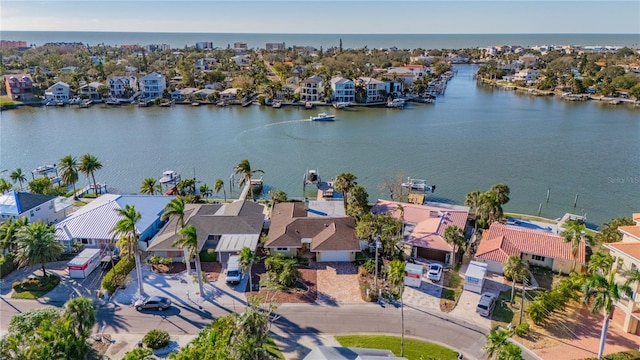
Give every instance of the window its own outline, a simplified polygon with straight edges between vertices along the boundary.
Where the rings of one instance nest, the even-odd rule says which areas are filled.
[[[90,244],[92,242],[88,239],[84,238],[82,240],[81,238],[81,243],[84,245]]]
[[[276,248],[276,251],[288,251],[288,248],[286,247],[280,247]]]
[[[34,216],[34,212],[32,209],[30,212],[30,216],[33,217]]]
[[[637,269],[637,267],[635,263],[632,263],[631,265],[631,269],[632,271]]]
[[[541,262],[545,261],[545,257],[543,256],[536,255],[532,255],[532,260],[538,261],[542,261]]]

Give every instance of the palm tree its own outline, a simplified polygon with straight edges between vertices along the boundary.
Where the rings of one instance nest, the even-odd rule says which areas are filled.
[[[477,232],[477,226],[478,216],[480,215],[480,211],[482,204],[482,192],[478,190],[471,192],[467,194],[465,200],[464,205],[469,207],[473,211],[475,216],[474,227],[474,232]]]
[[[405,218],[405,216],[404,218],[405,212],[404,208],[401,204],[397,204],[397,205],[396,209],[399,210],[400,214],[401,227],[400,232],[400,236],[402,242],[404,240],[404,238]]]
[[[251,178],[254,173],[264,173],[264,171],[259,169],[252,170],[249,160],[245,159],[233,168],[236,174],[244,174],[239,181],[239,186],[243,186],[248,183],[251,198],[253,199],[253,189],[251,186]]]
[[[142,218],[141,213],[136,211],[135,206],[127,204],[124,209],[120,208],[116,208],[115,210],[121,217],[110,232],[116,236],[120,236],[122,240],[126,241],[129,256],[134,255],[137,276],[139,287],[139,295],[144,294],[142,273],[140,255],[138,248],[138,232],[135,224]]]
[[[500,205],[504,205],[509,202],[510,198],[509,199],[510,191],[509,186],[503,183],[498,183],[493,185],[489,190],[497,195],[497,200]]]
[[[401,304],[401,350],[400,357],[404,357],[404,322],[403,299],[404,286],[405,268],[405,262],[399,259],[395,259],[389,264],[388,275],[388,281],[394,289],[396,289],[399,293],[399,297]]]
[[[343,201],[345,209],[347,208],[347,197],[349,192],[353,186],[357,184],[356,181],[357,177],[351,173],[347,172],[346,173],[342,173],[337,176],[334,185],[335,190],[343,194]]]
[[[453,254],[452,265],[454,268],[457,264],[456,259],[456,255],[460,248],[466,249],[467,242],[462,229],[455,225],[450,225],[445,229],[444,236],[445,241],[453,246]]]
[[[185,226],[185,222],[184,218],[185,214],[185,202],[183,197],[179,196],[170,201],[165,207],[163,213],[161,216],[161,220],[163,221],[171,217],[177,217],[175,232],[177,235],[178,231],[178,225],[182,230]],[[186,266],[187,274],[189,274],[191,270],[190,265],[190,261],[186,261]],[[186,254],[188,253],[187,249],[183,247],[183,253]]]
[[[224,196],[224,201],[226,202],[227,200],[226,191],[224,187],[224,181],[221,179],[216,179],[214,185],[214,190],[216,193],[217,195],[222,189]]]
[[[513,303],[514,299],[515,290],[515,286],[516,282],[524,281],[528,274],[528,263],[524,261],[519,257],[514,255],[509,257],[503,266],[504,275],[512,280],[512,287],[511,298],[510,302]]]
[[[488,358],[492,358],[502,353],[504,348],[507,346],[509,337],[511,336],[511,332],[509,330],[503,329],[497,327],[492,329],[486,337],[486,344],[483,350],[487,352]]]
[[[190,263],[191,258],[195,257],[196,269],[200,293],[201,297],[204,297],[204,293],[202,275],[200,259],[199,252],[200,248],[198,242],[197,230],[194,225],[190,225],[179,230],[182,237],[174,242],[171,246],[179,246],[186,250],[184,254],[187,263]]]
[[[28,217],[22,217],[14,220],[13,216],[9,218],[0,224],[0,250],[4,253],[14,253],[16,249],[18,240],[17,234],[21,227],[28,226]]]
[[[571,242],[572,246],[573,268],[574,272],[577,264],[577,258],[581,244],[585,235],[585,231],[586,227],[584,223],[580,221],[574,220],[570,220],[565,223],[565,230],[561,232],[561,236],[565,237],[565,242]]]
[[[209,195],[210,197],[211,191],[207,184],[204,184],[200,186],[199,190],[202,195],[204,198],[208,198]]]
[[[91,299],[84,297],[80,297],[69,300],[64,304],[63,317],[68,318],[72,322],[74,330],[79,338],[86,339],[91,334],[91,330],[95,324],[97,311]]]
[[[79,166],[76,158],[71,155],[67,155],[59,160],[59,166],[61,178],[63,182],[67,185],[73,185],[73,190],[74,198],[76,198],[76,184],[79,179]]]
[[[588,266],[588,270],[591,275],[601,274],[605,276],[608,275],[612,268],[614,262],[614,258],[610,254],[601,252],[593,253],[589,260]]]
[[[16,168],[10,175],[10,177],[14,183],[19,183],[20,187],[21,190],[23,182],[27,181],[25,174],[22,172],[21,168]]]
[[[155,195],[156,193],[160,194],[162,192],[162,188],[155,178],[145,178],[142,182],[140,190],[140,193],[144,194]]]
[[[11,189],[12,187],[12,185],[3,178],[0,178],[0,193],[3,193]]]
[[[500,360],[522,360],[523,358],[522,353],[522,349],[518,346],[510,342],[508,342],[503,348],[501,352],[498,355],[497,359]]]
[[[250,288],[250,292],[253,291],[251,270],[252,266],[255,262],[259,261],[259,257],[248,247],[245,247],[240,250],[239,255],[239,262],[242,269],[243,273],[248,273],[249,277]]]
[[[98,191],[97,184],[95,180],[95,171],[100,170],[103,166],[101,162],[94,156],[87,153],[81,157],[79,168],[80,171],[87,176],[91,176],[94,189],[95,196],[98,197]]]
[[[622,293],[632,297],[633,292],[628,283],[622,284],[615,283],[615,272],[613,271],[606,277],[599,275],[594,275],[583,285],[584,303],[591,304],[591,313],[595,314],[602,311],[604,319],[600,339],[598,354],[598,358],[602,358],[608,329],[609,321],[612,315],[613,309],[613,304],[622,298]]]
[[[490,221],[498,221],[502,218],[503,214],[503,210],[498,198],[499,195],[495,192],[491,191],[487,191],[481,194],[481,204],[479,212],[484,219],[488,219]]]
[[[55,228],[46,224],[42,221],[38,221],[27,226],[23,226],[18,230],[17,235],[18,244],[17,249],[16,259],[19,267],[30,265],[41,264],[44,277],[46,276],[45,263],[57,260],[64,250],[63,246],[55,240]]]

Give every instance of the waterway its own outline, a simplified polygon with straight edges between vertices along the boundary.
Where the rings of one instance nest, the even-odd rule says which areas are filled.
[[[476,65],[460,65],[446,92],[433,104],[411,104],[403,110],[380,108],[352,108],[337,110],[328,107],[309,110],[287,107],[279,109],[258,106],[242,107],[185,106],[138,108],[133,106],[109,107],[97,105],[85,110],[76,107],[54,108],[25,108],[2,112],[0,123],[0,170],[20,168],[27,172],[40,165],[55,162],[63,156],[90,153],[98,157],[105,167],[96,173],[97,181],[106,182],[114,192],[136,193],[145,177],[159,177],[162,171],[172,169],[212,185],[218,177],[227,182],[234,166],[242,159],[249,159],[254,169],[264,169],[267,188],[284,190],[291,197],[302,196],[302,176],[307,168],[316,168],[325,180],[345,171],[353,172],[370,193],[370,201],[389,196],[378,187],[386,179],[393,179],[399,172],[438,185],[433,199],[461,203],[468,191],[488,189],[493,183],[504,182],[511,187],[511,200],[504,208],[508,211],[536,214],[542,203],[541,215],[556,219],[566,212],[586,213],[590,223],[601,224],[617,216],[629,216],[640,209],[640,109],[624,105],[613,106],[596,102],[566,102],[557,98],[529,96],[479,85],[472,78]],[[321,111],[336,114],[336,122],[313,122],[306,120]],[[82,175],[79,186],[89,183]],[[550,202],[545,201],[550,188]],[[577,207],[573,207],[577,193]]]

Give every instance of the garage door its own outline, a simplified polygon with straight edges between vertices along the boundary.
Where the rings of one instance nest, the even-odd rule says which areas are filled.
[[[428,248],[417,247],[417,256],[424,259],[431,260],[435,260],[444,263],[445,261],[446,256],[447,252],[442,251]]]
[[[347,251],[348,252],[336,251],[322,251],[324,252],[320,252],[320,261],[323,262],[347,262],[351,261],[350,255],[351,253]]]

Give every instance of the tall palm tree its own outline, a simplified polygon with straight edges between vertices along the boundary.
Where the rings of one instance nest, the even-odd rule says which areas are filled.
[[[45,263],[57,260],[64,250],[63,246],[55,240],[55,228],[46,224],[42,220],[26,226],[21,227],[17,233],[18,244],[16,258],[18,265],[21,267],[29,265],[41,264],[44,277],[46,274]]]
[[[343,203],[346,210],[347,207],[347,197],[349,192],[353,186],[357,184],[356,179],[358,178],[351,173],[347,172],[346,173],[342,173],[337,176],[334,185],[335,190],[343,194]]]
[[[71,155],[67,155],[59,160],[59,164],[60,174],[62,181],[67,185],[73,185],[73,190],[74,198],[76,198],[76,184],[79,179],[79,166],[76,158]]]
[[[209,188],[207,184],[204,184],[200,186],[199,190],[202,196],[202,197],[207,198],[209,197],[211,193],[211,189]]]
[[[614,262],[614,258],[610,254],[601,252],[596,252],[592,254],[589,260],[588,266],[588,270],[591,275],[595,275],[599,273],[604,276],[608,275],[612,268]]]
[[[249,190],[252,200],[254,195],[253,193],[253,189],[251,185],[251,179],[253,174],[258,173],[264,173],[264,171],[259,169],[252,170],[249,160],[245,159],[233,168],[236,174],[241,174],[243,175],[239,181],[239,186],[243,187],[246,183],[250,187]]]
[[[464,205],[469,207],[473,211],[475,216],[474,227],[474,232],[477,232],[477,226],[478,216],[480,215],[480,211],[482,204],[482,192],[478,190],[471,192],[467,194],[465,200]]]
[[[82,156],[79,167],[80,171],[87,176],[91,176],[94,189],[95,196],[98,196],[98,191],[97,184],[95,178],[95,171],[100,170],[103,166],[101,162],[93,155],[87,153]]]
[[[18,240],[17,235],[21,227],[28,226],[28,217],[22,217],[14,220],[13,216],[9,218],[0,224],[0,250],[3,253],[14,253],[17,247]]]
[[[399,210],[400,214],[401,227],[400,232],[400,238],[402,242],[404,239],[405,219],[404,214],[405,216],[405,212],[404,208],[401,204],[397,204],[397,205],[396,209]]]
[[[507,184],[502,183],[498,183],[493,185],[489,190],[497,195],[497,200],[500,205],[504,205],[509,202],[510,198],[509,199],[510,191],[510,190]]]
[[[224,201],[226,202],[227,200],[226,191],[224,187],[224,181],[221,179],[216,179],[214,185],[214,190],[216,193],[217,195],[222,189],[224,196]]]
[[[126,242],[129,255],[133,254],[135,262],[139,289],[139,295],[145,294],[144,293],[142,271],[141,267],[140,254],[138,249],[139,235],[135,224],[142,218],[140,212],[136,211],[135,206],[127,204],[124,209],[120,208],[114,209],[121,217],[110,231],[115,236],[119,236]]]
[[[178,232],[178,226],[182,230],[185,226],[185,202],[183,197],[179,196],[172,200],[165,206],[163,214],[162,213],[161,218],[162,222],[168,218],[173,217],[177,218],[175,230],[176,235]],[[188,275],[191,271],[190,265],[190,261],[186,261],[186,265]],[[186,248],[186,247],[182,249],[185,254],[189,253]]]
[[[577,264],[577,258],[581,244],[586,235],[585,236],[585,231],[586,227],[584,223],[580,221],[574,220],[570,220],[565,223],[565,230],[561,231],[561,236],[565,237],[565,242],[570,242],[572,246],[573,268],[574,272]]]
[[[23,187],[23,182],[27,181],[25,174],[22,172],[21,168],[16,168],[10,175],[10,177],[14,183],[14,184],[19,183],[20,189],[24,188]]]
[[[160,194],[162,192],[162,188],[155,178],[149,177],[150,178],[145,178],[142,182],[140,189],[140,193],[143,194],[155,195],[156,193]]]
[[[97,311],[91,299],[84,297],[80,297],[69,300],[64,304],[63,317],[68,318],[72,323],[77,336],[85,340],[91,334],[91,330],[95,324]]]
[[[522,360],[524,359],[522,355],[522,349],[518,346],[513,343],[509,342],[503,347],[503,348],[501,352],[498,354],[498,360]]]
[[[401,350],[400,357],[404,357],[404,322],[403,299],[404,286],[405,268],[405,262],[399,259],[395,259],[389,264],[388,275],[388,281],[394,289],[396,289],[399,293],[399,297],[401,304]]]
[[[632,297],[633,292],[628,283],[622,284],[615,283],[615,278],[616,272],[613,271],[606,277],[599,275],[594,275],[583,284],[584,303],[591,305],[591,313],[595,314],[602,311],[604,319],[600,339],[598,354],[598,358],[602,358],[610,319],[612,315],[614,303],[622,298],[622,293]]]
[[[180,230],[181,238],[175,241],[172,245],[181,247],[187,251],[184,255],[188,264],[193,256],[195,258],[196,270],[200,292],[200,296],[204,297],[203,283],[200,259],[199,252],[200,248],[199,248],[197,232],[195,226],[191,225],[185,227]]]
[[[460,248],[466,249],[467,242],[462,229],[455,225],[450,225],[445,229],[444,236],[445,241],[453,246],[453,252],[452,267],[455,267],[457,264],[456,259],[456,255]]]
[[[514,255],[509,257],[503,266],[503,271],[505,276],[510,277],[512,281],[511,304],[514,300],[515,288],[516,281],[517,283],[525,280],[528,273],[528,263],[524,261],[519,257]]]
[[[507,346],[509,337],[511,336],[511,332],[509,330],[503,329],[496,327],[490,331],[490,332],[486,337],[486,344],[482,349],[487,352],[488,358],[492,358],[502,353],[504,348]]]
[[[243,273],[248,273],[249,277],[250,288],[249,292],[253,291],[252,280],[251,270],[252,266],[255,262],[259,261],[259,257],[248,247],[245,247],[240,250],[239,255],[239,263],[242,269]]]
[[[490,221],[498,221],[502,219],[503,213],[503,209],[498,199],[499,195],[495,192],[491,191],[487,191],[481,194],[481,205],[479,211],[482,217]]]

